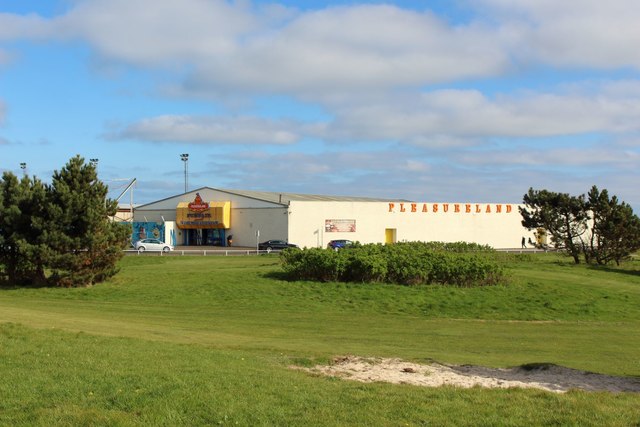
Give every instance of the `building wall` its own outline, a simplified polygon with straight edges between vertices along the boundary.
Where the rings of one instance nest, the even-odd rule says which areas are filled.
[[[385,243],[387,229],[392,229],[395,241],[443,241],[447,242],[464,241],[490,245],[496,248],[507,248],[520,247],[522,237],[530,238],[535,241],[534,235],[522,226],[517,204],[453,203],[425,203],[347,202],[291,202],[290,211],[289,241],[304,247],[325,247],[330,240],[339,239],[347,239],[364,243]],[[325,228],[325,220],[354,220],[356,232],[328,232]]]
[[[255,247],[258,242],[274,239],[288,239],[288,219],[286,206],[278,208],[247,208],[231,209],[231,228],[228,230],[227,235],[233,235],[233,246]],[[257,231],[259,231],[259,236],[255,236]]]
[[[443,241],[447,242],[464,241],[490,245],[496,248],[508,248],[519,247],[522,238],[536,240],[533,234],[522,227],[517,204],[455,203],[421,203],[338,201],[291,201],[288,206],[208,188],[203,188],[192,192],[145,205],[135,209],[134,221],[171,224],[168,237],[173,230],[178,246],[184,242],[183,234],[179,228],[173,229],[178,203],[193,201],[197,191],[205,202],[231,201],[231,225],[225,235],[233,235],[233,246],[255,247],[256,243],[272,239],[283,239],[303,247],[326,247],[328,242],[335,239],[347,239],[364,243],[384,243],[389,236],[395,241]],[[334,220],[340,230],[344,226],[345,231],[329,232],[326,220]],[[351,224],[355,224],[355,232],[350,232],[345,229]],[[261,236],[256,236],[258,230]]]
[[[273,203],[207,188],[203,188],[195,191],[144,205],[135,209],[134,214],[135,221],[162,223],[169,224],[175,238],[175,244],[184,245],[184,232],[175,224],[176,218],[176,210],[179,203],[184,202],[192,202],[198,192],[205,202],[231,201],[231,226],[226,232],[226,236],[233,235],[233,246],[241,246],[252,247],[256,246],[256,230],[260,230],[260,241],[272,239],[288,239],[288,227],[287,208],[281,204]],[[172,232],[168,231],[167,240]]]

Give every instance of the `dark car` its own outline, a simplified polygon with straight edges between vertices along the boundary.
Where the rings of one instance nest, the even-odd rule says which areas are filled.
[[[288,248],[298,248],[298,246],[287,242],[282,240],[269,240],[258,244],[258,250],[265,250],[269,252],[272,250],[280,250]]]
[[[343,240],[331,240],[328,244],[327,248],[330,249],[336,250],[342,249],[349,246],[353,244],[353,242],[349,240]]]

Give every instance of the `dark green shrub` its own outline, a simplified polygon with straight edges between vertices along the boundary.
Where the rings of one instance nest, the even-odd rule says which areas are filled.
[[[341,276],[341,281],[354,282],[384,282],[386,278],[388,269],[388,262],[387,257],[384,252],[384,246],[380,245],[364,245],[357,248],[353,248],[336,252],[339,258],[343,260],[343,272]]]
[[[283,270],[294,280],[342,281],[347,282],[382,282],[406,285],[435,284],[462,286],[482,286],[498,284],[503,280],[503,267],[504,261],[497,252],[488,247],[470,243],[458,242],[453,244],[438,242],[404,242],[393,245],[383,245],[379,244],[355,245],[347,250],[331,251],[316,248],[312,249],[286,251],[282,252]]]
[[[387,251],[388,263],[388,274],[387,278],[389,282],[407,285],[415,285],[419,284],[430,283],[430,277],[433,272],[433,260],[431,255],[431,251],[424,247],[414,245],[402,244],[403,245],[389,246]]]
[[[338,252],[325,250],[318,248],[311,248],[302,250],[296,249],[287,249],[281,252],[281,258],[283,261],[283,268],[289,277],[295,280],[306,280],[335,281],[339,280],[342,274],[343,269],[341,260],[339,260]]]

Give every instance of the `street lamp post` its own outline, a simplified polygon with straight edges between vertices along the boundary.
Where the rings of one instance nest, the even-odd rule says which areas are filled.
[[[181,160],[184,162],[184,171],[185,191],[183,192],[187,193],[188,189],[188,163],[189,155],[188,153],[184,153],[180,155]]]

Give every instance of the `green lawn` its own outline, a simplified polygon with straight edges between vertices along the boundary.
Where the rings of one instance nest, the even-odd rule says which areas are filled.
[[[640,262],[619,268],[600,269],[573,265],[566,259],[542,255],[504,257],[510,284],[488,288],[406,287],[387,285],[287,282],[281,278],[277,257],[124,257],[121,271],[111,282],[84,289],[2,289],[0,297],[0,425],[504,425],[640,425],[640,394],[592,393],[575,391],[560,395],[535,390],[429,389],[405,385],[365,384],[314,376],[287,368],[292,364],[326,363],[333,355],[390,356],[411,360],[504,367],[543,362],[614,375],[640,376]]]

